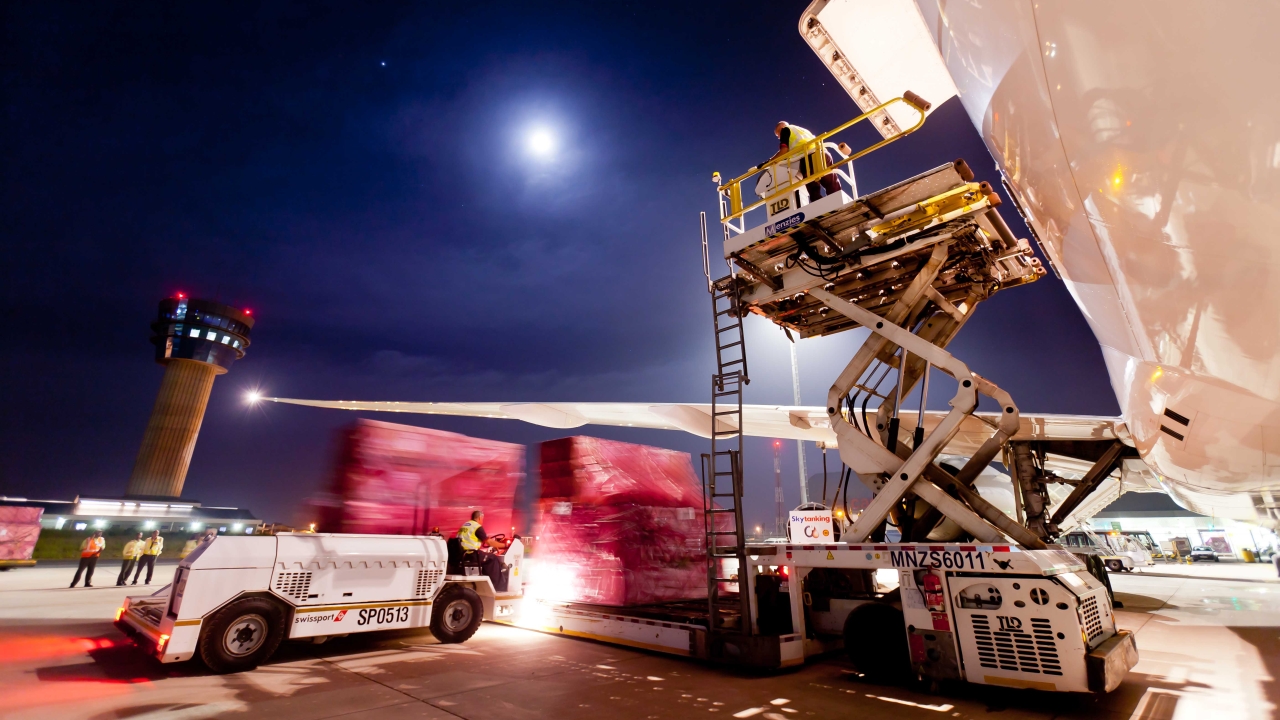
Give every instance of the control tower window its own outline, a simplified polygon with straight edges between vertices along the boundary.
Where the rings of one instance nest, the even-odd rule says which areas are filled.
[[[197,328],[191,328],[189,336],[193,338],[198,338],[200,335],[200,330]]]
[[[220,342],[223,344],[228,344],[230,341],[230,337],[226,335],[222,335],[221,338]]]
[[[212,341],[216,339],[217,333],[209,330],[206,334],[206,339]]]

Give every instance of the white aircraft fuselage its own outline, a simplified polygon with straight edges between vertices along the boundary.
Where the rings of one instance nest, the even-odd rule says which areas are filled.
[[[1275,525],[1280,516],[1280,258],[1280,98],[1275,89],[1280,72],[1279,5],[1246,3],[984,0],[980,3],[918,0],[918,6],[967,112],[1005,176],[1009,190],[1098,339],[1124,421],[1140,454],[1179,503],[1199,513]],[[1041,328],[1044,342],[1053,342],[1053,328]]]

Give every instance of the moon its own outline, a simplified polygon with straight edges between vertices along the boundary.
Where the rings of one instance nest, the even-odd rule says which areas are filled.
[[[528,146],[530,151],[536,155],[541,156],[547,156],[553,153],[556,148],[556,139],[550,130],[543,128],[538,128],[529,133],[528,140]]]

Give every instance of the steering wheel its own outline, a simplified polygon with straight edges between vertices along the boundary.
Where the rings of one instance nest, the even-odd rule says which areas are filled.
[[[489,536],[490,539],[503,545],[503,548],[499,549],[494,548],[494,552],[499,555],[503,555],[511,543],[505,534],[497,534]]]

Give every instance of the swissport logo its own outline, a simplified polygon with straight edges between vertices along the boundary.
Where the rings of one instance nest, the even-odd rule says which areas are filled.
[[[334,622],[340,622],[344,618],[348,611],[344,609],[338,612],[334,618]]]
[[[781,220],[773,224],[766,225],[764,232],[765,236],[771,236],[797,226],[804,221],[805,217],[803,213],[796,213]]]

